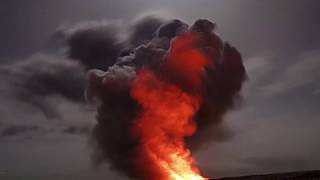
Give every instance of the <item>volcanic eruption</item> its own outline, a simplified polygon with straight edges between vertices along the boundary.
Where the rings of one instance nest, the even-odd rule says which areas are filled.
[[[208,20],[200,18],[190,27],[185,23],[179,20],[172,20],[159,25],[152,34],[151,38],[133,47],[133,42],[122,49],[115,63],[105,71],[95,69],[88,72],[88,85],[86,93],[87,100],[97,104],[97,124],[93,130],[92,141],[96,149],[94,156],[95,163],[98,165],[104,162],[109,162],[113,168],[134,179],[153,180],[197,180],[206,179],[197,166],[196,160],[192,156],[191,150],[195,150],[201,145],[209,141],[211,137],[206,137],[212,126],[219,126],[223,115],[229,110],[236,106],[240,98],[239,92],[246,77],[245,71],[240,53],[233,47],[223,41],[214,31],[216,25]]]

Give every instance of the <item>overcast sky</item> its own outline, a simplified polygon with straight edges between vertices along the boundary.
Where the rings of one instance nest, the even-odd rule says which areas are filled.
[[[64,52],[56,40],[55,35],[59,28],[90,21],[99,22],[118,21],[129,22],[144,14],[156,13],[171,18],[178,18],[190,23],[199,18],[207,18],[217,23],[218,27],[217,32],[226,40],[239,49],[242,54],[249,78],[243,90],[243,102],[241,107],[226,116],[223,125],[233,134],[229,141],[213,142],[195,154],[201,169],[212,177],[230,176],[287,171],[320,169],[320,130],[320,18],[320,4],[318,0],[270,0],[266,1],[248,0],[125,0],[118,1],[100,0],[54,0],[1,0],[0,5],[0,118],[0,176],[7,176],[13,179],[70,179],[70,175],[76,179],[126,179],[106,168],[99,172],[94,171],[91,165],[87,133],[95,122],[94,113],[90,107],[78,100],[79,96],[57,89],[61,94],[41,89],[37,83],[44,79],[34,79],[33,74],[46,74],[69,71],[68,78],[78,82],[81,87],[83,73],[78,65],[71,62],[62,62]],[[42,96],[29,96],[30,91],[39,91]],[[32,86],[25,87],[25,81],[30,81]],[[77,88],[76,84],[69,88]]]

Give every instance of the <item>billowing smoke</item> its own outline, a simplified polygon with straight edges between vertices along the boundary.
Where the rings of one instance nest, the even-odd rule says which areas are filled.
[[[119,46],[115,43],[104,45],[97,43],[98,55],[93,50],[86,54],[80,54],[81,61],[90,62],[90,58],[97,58],[99,63],[106,63],[102,68],[90,70],[87,75],[88,83],[86,94],[87,100],[97,105],[97,124],[92,131],[92,142],[95,148],[94,161],[96,165],[110,161],[111,167],[133,178],[147,179],[151,177],[157,178],[157,173],[143,172],[151,168],[152,164],[146,164],[136,168],[137,156],[141,156],[141,141],[133,134],[132,129],[137,119],[141,118],[144,107],[139,100],[144,99],[140,94],[136,94],[136,85],[141,81],[151,87],[150,93],[153,93],[154,87],[163,88],[162,86],[153,86],[150,79],[144,82],[140,72],[150,71],[161,81],[180,88],[182,92],[196,97],[200,96],[199,107],[194,109],[196,114],[192,115],[192,119],[198,130],[194,133],[188,133],[182,137],[186,139],[188,149],[194,150],[214,139],[220,139],[214,136],[212,131],[221,124],[224,115],[239,104],[241,87],[246,78],[246,73],[243,65],[241,56],[237,49],[226,43],[214,32],[216,25],[208,20],[202,19],[198,20],[191,26],[179,20],[165,21],[150,18],[137,25],[137,30],[132,33],[130,37]],[[71,56],[77,57],[78,49],[71,49]],[[105,41],[98,36],[94,38],[96,42]],[[79,53],[87,53],[80,48],[83,44],[79,43]],[[146,97],[153,97],[148,94],[148,90],[144,90]],[[87,67],[101,67],[91,65]],[[149,163],[148,159],[142,162]],[[95,57],[101,55],[102,59]],[[75,40],[71,38],[70,43]]]

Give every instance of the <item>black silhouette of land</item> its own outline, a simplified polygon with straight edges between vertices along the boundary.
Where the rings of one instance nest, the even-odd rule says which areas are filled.
[[[320,180],[320,170],[316,170],[312,171],[305,171],[295,172],[277,173],[273,174],[255,175],[246,176],[234,177],[228,177],[217,179],[209,179],[212,180]]]

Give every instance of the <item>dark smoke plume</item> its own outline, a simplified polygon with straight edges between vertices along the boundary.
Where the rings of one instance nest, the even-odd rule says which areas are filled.
[[[240,98],[240,92],[242,85],[246,78],[246,74],[241,55],[237,50],[228,43],[223,42],[221,38],[213,32],[216,25],[208,20],[202,19],[198,20],[190,27],[185,23],[179,20],[175,20],[163,22],[156,19],[147,19],[143,25],[137,23],[136,30],[129,39],[129,42],[122,49],[117,46],[101,45],[98,55],[102,57],[101,63],[106,63],[101,70],[90,70],[88,74],[88,85],[86,93],[86,99],[97,104],[97,124],[94,128],[92,134],[92,142],[96,148],[96,152],[94,158],[96,165],[105,162],[110,162],[112,168],[122,172],[126,175],[133,178],[137,178],[141,177],[132,166],[133,164],[132,160],[137,152],[137,143],[131,136],[131,127],[135,120],[141,107],[130,95],[133,80],[135,79],[137,71],[142,68],[147,67],[152,69],[159,74],[165,74],[166,77],[171,76],[171,80],[188,91],[192,92],[193,88],[180,81],[175,72],[168,70],[163,67],[163,63],[170,54],[170,41],[185,32],[194,32],[198,34],[200,38],[200,43],[193,45],[199,48],[212,60],[214,65],[204,69],[203,76],[204,87],[201,91],[203,98],[203,102],[197,115],[194,117],[197,124],[198,130],[194,136],[187,139],[188,146],[193,150],[213,140],[225,139],[225,137],[215,137],[218,136],[229,136],[228,134],[219,130],[220,134],[212,130],[220,126],[224,115],[238,105]],[[94,54],[97,50],[93,49],[88,51],[85,62],[90,61],[90,58],[96,58]],[[113,62],[115,63],[105,71],[102,70]],[[83,45],[80,37],[79,46]],[[97,41],[104,41],[104,39],[94,39]],[[77,46],[71,44],[71,49]],[[71,50],[71,55],[76,56],[72,52]],[[88,65],[88,67],[97,67]],[[102,51],[105,47],[106,51]],[[121,51],[126,53],[121,54]]]
[[[149,15],[139,19],[133,23],[132,27],[129,28],[129,30],[131,34],[129,39],[129,43],[134,47],[139,46],[139,45],[148,43],[153,37],[155,37],[156,30],[158,29],[160,25],[164,24],[166,21],[165,19],[158,17],[154,15]]]
[[[98,68],[106,70],[110,66],[115,63],[117,58],[120,53],[120,50],[124,47],[123,43],[117,36],[117,29],[113,28],[110,24],[104,26],[91,28],[91,27],[78,30],[69,36],[67,40],[67,44],[69,47],[69,57],[79,60],[83,64],[89,69],[92,68]]]

